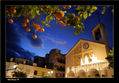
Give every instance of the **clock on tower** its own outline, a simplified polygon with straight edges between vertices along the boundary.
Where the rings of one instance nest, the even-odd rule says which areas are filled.
[[[88,43],[84,43],[83,46],[84,49],[88,49],[89,48],[89,44]]]

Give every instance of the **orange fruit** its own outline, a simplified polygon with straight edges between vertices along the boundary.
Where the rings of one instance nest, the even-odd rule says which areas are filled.
[[[57,14],[54,14],[57,19],[61,19],[62,18],[60,14],[56,13]]]
[[[61,11],[58,13],[63,17],[64,17],[64,13],[65,12]]]
[[[35,29],[38,31],[40,31],[40,27]]]
[[[63,6],[64,9],[66,9],[66,6]]]
[[[15,14],[16,13],[16,9],[13,9],[12,12],[13,13]]]
[[[56,14],[54,14],[56,18],[62,19],[64,16],[64,12],[62,11],[57,12]]]
[[[35,29],[36,28],[40,28],[40,25],[36,24],[34,24]]]
[[[56,17],[56,20],[60,20],[61,19]]]
[[[9,19],[8,21],[11,25],[13,23],[13,19]]]
[[[64,23],[62,22],[64,21],[59,21],[60,24]]]
[[[29,19],[26,18],[24,21],[24,23],[29,23]]]
[[[15,8],[11,6],[10,9],[11,12],[15,14],[16,13],[16,9],[13,9]]]
[[[28,25],[26,23],[22,23],[22,26],[25,27]]]
[[[63,25],[61,26],[66,26],[66,25],[63,21],[59,21],[59,24]]]
[[[44,28],[41,28],[40,31],[43,32],[45,31]]]
[[[37,37],[37,35],[33,35],[33,39],[36,39]]]
[[[27,26],[26,31],[30,32],[32,30],[28,27]]]
[[[71,7],[71,5],[70,5],[66,8],[70,9]]]

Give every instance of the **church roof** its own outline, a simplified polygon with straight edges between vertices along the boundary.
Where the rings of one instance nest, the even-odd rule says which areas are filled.
[[[76,47],[81,41],[85,41],[96,44],[101,45],[106,45],[104,43],[91,41],[83,39],[80,39],[68,52],[66,55],[72,50],[75,48],[73,47]]]

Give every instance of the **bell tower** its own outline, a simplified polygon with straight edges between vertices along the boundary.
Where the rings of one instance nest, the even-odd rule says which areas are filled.
[[[100,21],[92,31],[93,38],[95,42],[105,44],[107,49],[107,52],[109,52],[109,46],[107,37],[106,32],[104,25],[103,25]]]

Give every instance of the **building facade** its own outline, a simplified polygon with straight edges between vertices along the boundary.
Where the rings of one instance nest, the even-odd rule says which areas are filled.
[[[46,62],[45,57],[35,56],[34,59],[34,63],[37,63],[37,66],[45,68]]]
[[[49,54],[46,54],[46,62],[47,60],[46,64],[47,62],[47,67],[53,69],[57,70],[56,71],[56,77],[59,78],[64,78],[65,76],[65,55],[61,54],[60,51],[61,50],[56,49],[52,49]]]
[[[33,77],[36,78],[55,78],[55,70],[51,69],[44,68],[40,67],[34,66],[34,73]]]
[[[106,32],[103,24],[101,23],[100,23],[92,30],[94,41],[94,42],[86,40],[80,39],[78,43],[67,53],[66,58],[65,73],[65,77],[68,78],[94,78],[99,77],[97,78],[102,78],[107,77],[105,78],[110,78],[114,76],[114,72],[113,69],[108,66],[109,64],[107,60],[105,59],[108,55],[109,51],[108,41],[106,36]]]
[[[6,62],[6,77],[8,77],[12,75],[12,72],[17,71],[17,70],[23,72],[27,74],[27,78],[33,78],[34,72],[34,67],[36,64],[31,61],[25,59],[15,58],[10,58],[10,61],[8,62]],[[14,69],[14,66],[17,66],[17,69]]]
[[[37,66],[37,64],[31,61],[25,59],[15,58],[10,58],[10,61],[7,61],[6,64],[6,78],[13,78],[12,75],[13,73],[12,72],[16,71],[20,71],[26,73],[27,77],[25,78],[48,78],[46,77],[51,78],[55,78],[55,70],[51,69],[44,68],[40,67]],[[15,70],[14,66],[17,66]]]

